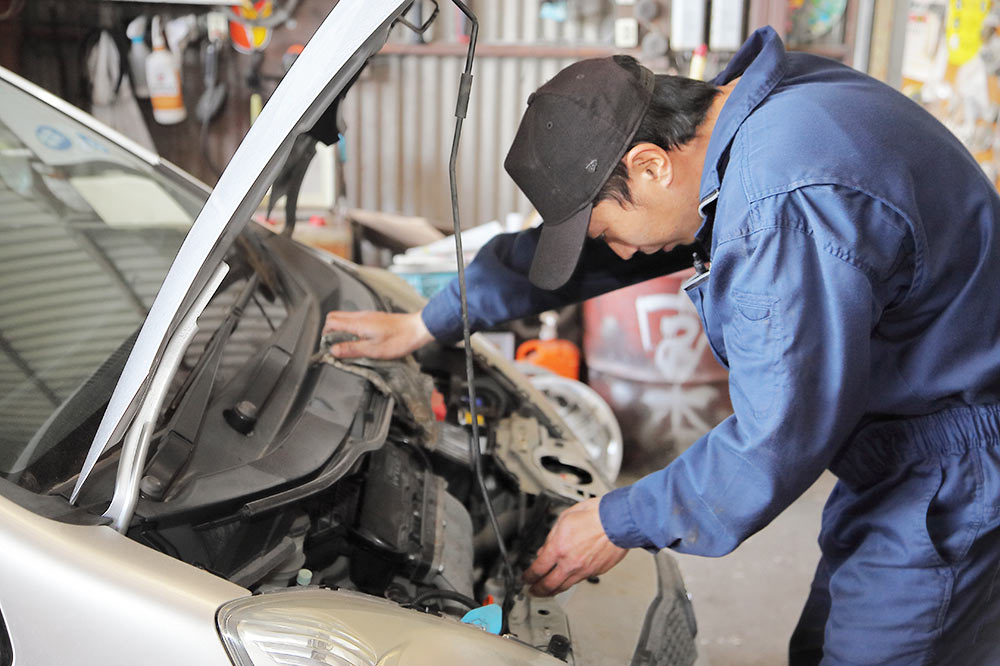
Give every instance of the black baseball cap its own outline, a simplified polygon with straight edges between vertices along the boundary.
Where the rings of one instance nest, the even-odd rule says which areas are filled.
[[[541,234],[529,272],[529,281],[541,288],[551,290],[564,286],[574,272],[585,240],[595,197],[627,150],[649,106],[654,86],[654,73],[640,65],[638,77],[618,64],[613,56],[580,61],[565,68],[528,98],[528,105],[504,164],[506,170],[542,216]]]

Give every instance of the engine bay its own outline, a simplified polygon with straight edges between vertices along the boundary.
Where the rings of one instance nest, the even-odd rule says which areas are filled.
[[[140,486],[141,493],[128,537],[259,593],[304,585],[353,590],[389,599],[403,606],[458,617],[491,601],[505,607],[506,631],[565,655],[570,636],[567,621],[555,602],[531,599],[520,590],[520,571],[528,565],[561,508],[602,491],[602,483],[581,459],[580,448],[540,404],[545,400],[492,363],[487,351],[477,353],[476,387],[481,469],[500,533],[491,525],[485,499],[476,484],[463,350],[432,343],[410,358],[397,361],[340,361],[324,353],[331,341],[320,339],[321,315],[331,309],[389,309],[396,306],[345,267],[333,264],[282,237],[258,230],[251,259],[234,259],[236,277],[222,287],[202,319],[212,323],[191,346],[170,401],[161,418]],[[114,480],[112,464],[98,469],[80,504],[97,506]],[[516,578],[506,576],[501,538]],[[227,329],[235,304],[243,311]]]

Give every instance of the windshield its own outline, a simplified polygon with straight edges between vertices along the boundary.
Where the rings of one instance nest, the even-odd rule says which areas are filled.
[[[187,231],[204,202],[204,196],[78,122],[9,83],[0,80],[0,266],[0,474],[34,491],[52,482],[78,470],[136,334]]]

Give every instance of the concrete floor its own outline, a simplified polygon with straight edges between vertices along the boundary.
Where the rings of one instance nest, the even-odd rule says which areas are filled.
[[[767,527],[743,543],[736,551],[722,558],[707,558],[677,554],[679,565],[692,600],[698,624],[699,666],[780,666],[787,663],[787,643],[807,595],[819,554],[817,542],[822,508],[836,478],[827,473]],[[619,479],[620,484],[628,483],[638,477],[628,473]]]

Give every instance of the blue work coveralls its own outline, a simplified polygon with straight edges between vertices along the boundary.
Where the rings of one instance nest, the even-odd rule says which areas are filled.
[[[604,531],[619,545],[720,556],[770,522],[828,468],[839,478],[822,516],[821,561],[791,648],[791,664],[1000,665],[1000,197],[967,150],[922,108],[889,87],[838,63],[809,54],[787,53],[773,29],[757,30],[714,82],[720,85],[741,77],[716,120],[701,180],[702,227],[696,238],[712,269],[689,290],[717,359],[728,368],[733,414],[700,439],[669,466],[601,498],[600,511]],[[602,244],[589,242],[571,283],[552,293],[533,288],[525,278],[537,238],[533,230],[496,238],[467,269],[470,313],[474,329],[595,295],[690,265],[690,248],[620,261]],[[445,341],[460,337],[458,289],[454,284],[429,302],[422,316],[432,334]]]

